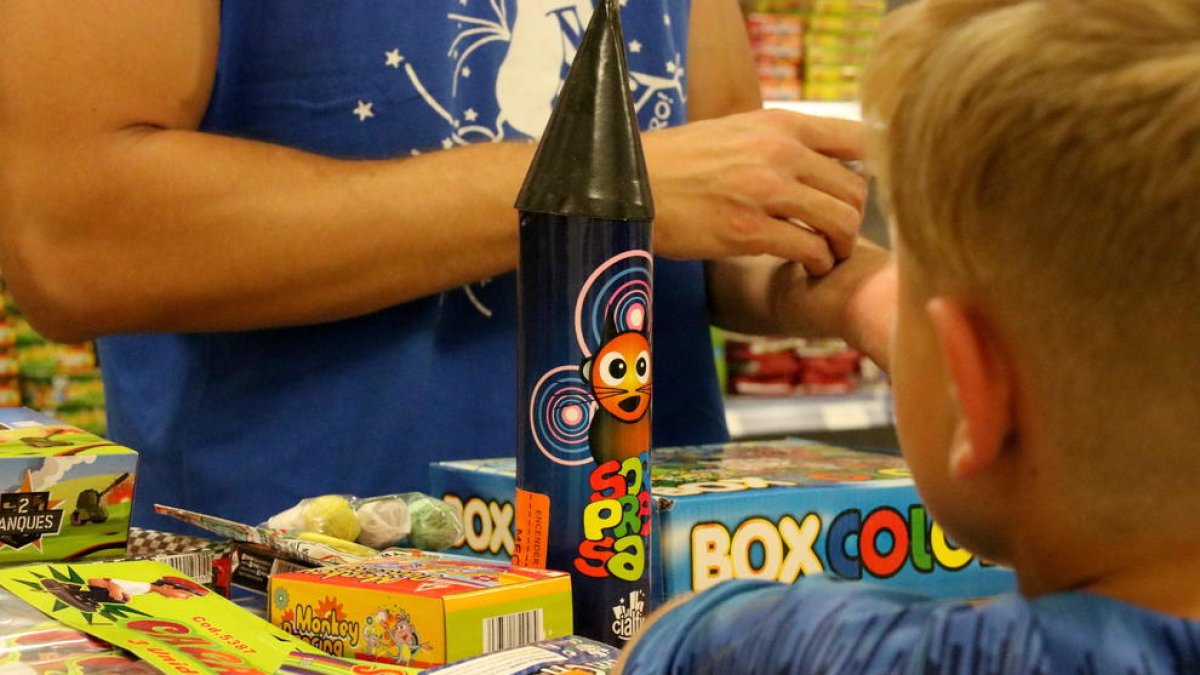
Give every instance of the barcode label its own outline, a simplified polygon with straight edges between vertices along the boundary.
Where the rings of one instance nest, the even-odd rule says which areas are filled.
[[[270,574],[273,575],[282,573],[286,573],[310,569],[306,566],[297,564],[279,559],[275,559],[271,565]]]
[[[204,584],[213,583],[213,552],[206,550],[201,550],[188,553],[171,555],[157,556],[155,560],[162,562],[190,577],[199,583]]]
[[[545,639],[543,623],[543,612],[541,608],[527,611],[487,618],[483,622],[483,652],[486,653],[533,643]]]

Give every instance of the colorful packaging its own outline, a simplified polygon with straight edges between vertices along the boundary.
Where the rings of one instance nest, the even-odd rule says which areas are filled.
[[[45,674],[154,673],[159,672],[147,664],[139,664],[137,659],[86,633],[66,626],[46,616],[5,590],[0,589],[0,673],[30,673]]]
[[[95,352],[91,344],[67,345],[47,342],[24,344],[18,343],[17,350],[21,373],[23,377],[47,378],[62,374],[94,374],[97,367]]]
[[[229,597],[231,591],[233,560],[233,547],[232,543],[185,535],[131,527],[126,558],[152,560],[165,563],[225,597]]]
[[[514,549],[515,513],[514,494],[516,466],[514,457],[507,458],[438,462],[430,465],[432,494],[440,497],[454,508],[462,521],[464,533],[446,552],[508,562],[512,560]]]
[[[613,647],[578,636],[568,636],[477,657],[426,671],[440,675],[478,675],[483,672],[489,675],[604,675],[613,669],[620,652]]]
[[[17,377],[0,376],[0,408],[6,408],[17,407],[21,405],[20,379]]]
[[[21,408],[0,409],[0,564],[41,560],[71,560],[86,557],[117,557],[125,552],[138,455],[133,451],[39,413]]]
[[[69,564],[42,564],[0,570],[0,585],[43,613],[72,628],[83,631],[114,646],[131,652],[162,673],[275,673],[288,661],[293,652],[312,652],[316,650],[217,595],[163,563],[148,561]]]
[[[645,604],[649,592],[651,507],[648,466],[651,431],[652,256],[650,250],[653,207],[633,104],[616,0],[598,3],[538,147],[516,204],[520,212],[520,262],[518,272],[518,358],[517,527],[514,559],[522,566],[566,570],[573,576],[578,634],[616,646],[629,639],[638,622],[623,620]]]
[[[661,515],[655,549],[662,561],[663,588],[654,595],[667,598],[708,587],[724,578],[771,578],[790,583],[802,575],[827,573],[946,598],[975,598],[1014,590],[1014,578],[1008,570],[986,564],[956,546],[932,520],[919,500],[907,468],[899,457],[794,439],[655,449],[652,489]],[[486,460],[486,472],[475,471],[471,460],[436,463],[430,467],[433,493],[451,494],[455,503],[477,504],[463,520],[467,534],[457,552],[495,555],[481,543],[491,544],[504,521],[491,515],[503,513],[513,498],[513,472],[504,473],[502,460]]]
[[[10,346],[4,346],[0,348],[0,377],[9,378],[18,376],[20,372],[20,364],[17,355],[16,350]]]
[[[298,563],[280,556],[267,545],[242,542],[236,542],[234,546],[231,563],[231,582],[241,588],[266,595],[269,589],[270,577],[275,574],[297,571],[314,567],[311,563]]]
[[[379,551],[351,542],[314,533],[302,533],[296,537],[286,536],[281,532],[267,527],[249,525],[214,516],[163,505],[155,504],[154,509],[157,514],[171,517],[237,542],[261,544],[267,547],[278,557],[297,563],[318,566],[340,565],[372,559],[379,555]]]
[[[105,402],[103,384],[98,372],[79,375],[56,375],[48,377],[25,377],[22,381],[22,399],[25,406],[40,410],[54,409],[57,413],[85,409],[92,410],[102,408]]]
[[[481,654],[572,634],[571,583],[568,574],[485,563],[469,559],[416,552],[356,564],[291,572],[270,577],[270,620],[277,626],[334,656],[423,667],[431,667]]]

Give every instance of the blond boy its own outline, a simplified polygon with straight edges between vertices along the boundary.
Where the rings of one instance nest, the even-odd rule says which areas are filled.
[[[976,553],[1013,566],[1021,594],[976,605],[939,603],[853,584],[811,580],[789,587],[739,581],[720,586],[662,615],[626,654],[625,673],[907,672],[1200,673],[1200,3],[1193,0],[929,0],[896,12],[888,21],[866,79],[864,104],[875,168],[888,199],[896,241],[900,300],[893,350],[894,393],[900,440],[923,498],[943,527]]]

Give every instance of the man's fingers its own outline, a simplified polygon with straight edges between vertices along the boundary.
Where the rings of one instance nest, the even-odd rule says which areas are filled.
[[[826,274],[834,268],[836,260],[826,237],[782,219],[764,217],[762,224],[764,235],[764,253],[801,264],[811,275],[818,276]]]
[[[795,183],[777,192],[766,205],[767,211],[785,224],[796,227],[790,223],[785,223],[789,219],[797,219],[817,230],[820,236],[827,240],[826,245],[838,259],[845,259],[852,252],[861,224],[861,212],[848,204],[826,193],[803,184]]]
[[[839,161],[814,151],[797,143],[797,150],[792,155],[789,169],[794,177],[803,183],[828,194],[850,205],[861,213],[865,210],[868,192],[867,183],[863,177],[845,166]]]
[[[824,155],[848,161],[865,159],[865,135],[863,123],[857,121],[833,118],[811,116],[783,110],[772,110],[761,113],[774,125],[788,136],[799,141],[808,147]]]

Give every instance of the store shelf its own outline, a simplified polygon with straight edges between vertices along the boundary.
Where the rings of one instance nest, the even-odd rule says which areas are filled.
[[[725,409],[726,421],[731,435],[734,439],[768,436],[778,436],[816,432],[831,432],[889,426],[892,422],[892,408],[890,394],[881,392],[836,396],[730,396],[726,398]]]
[[[861,120],[861,105],[856,101],[814,101],[803,100],[799,101],[764,101],[764,107],[784,109],[809,115],[857,120]]]

